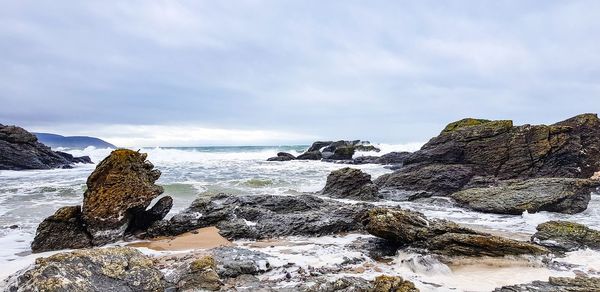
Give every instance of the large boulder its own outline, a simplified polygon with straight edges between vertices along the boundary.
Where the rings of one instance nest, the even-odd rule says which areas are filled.
[[[288,161],[296,159],[297,158],[293,155],[289,153],[283,152],[281,152],[277,153],[277,156],[266,159],[268,160],[266,161]]]
[[[304,160],[314,160],[325,159],[329,161],[336,161],[341,160],[348,161],[352,159],[356,151],[360,151],[365,152],[370,151],[379,152],[380,149],[372,145],[367,141],[355,140],[351,141],[343,140],[337,141],[319,141],[315,142],[308,148],[306,152],[298,156],[297,159]]]
[[[14,126],[5,126],[0,123],[0,170],[14,170],[37,169],[66,168],[70,167],[73,163],[92,163],[89,157],[74,157],[67,153],[55,151],[39,142],[36,136],[20,127]]]
[[[371,201],[380,199],[377,195],[379,189],[372,183],[370,174],[365,173],[360,170],[346,167],[332,172],[328,175],[325,187],[321,192],[322,195],[328,196],[336,198],[350,199]]]
[[[155,184],[161,173],[150,162],[146,161],[147,154],[125,149],[119,149],[114,151],[100,163],[88,178],[82,206],[83,218],[95,244],[104,244],[115,240],[123,235],[131,219],[138,213],[145,211],[153,199],[163,193],[163,188]]]
[[[432,164],[428,165],[413,165],[402,168],[393,173],[382,175],[375,180],[375,184],[382,189],[390,189],[408,191],[423,191],[429,193],[429,195],[447,195],[459,190],[471,180],[474,175],[472,169],[468,165],[452,164]]]
[[[296,159],[301,160],[319,160],[323,157],[322,156],[321,152],[317,151],[308,151],[296,157]]]
[[[52,250],[73,248],[83,248],[92,246],[91,237],[85,228],[81,215],[81,206],[68,206],[58,209],[54,214],[47,218],[38,226],[36,234],[31,246],[33,252],[42,252]]]
[[[536,227],[537,231],[532,237],[531,240],[536,243],[555,250],[564,251],[572,251],[585,248],[588,248],[600,250],[600,231],[589,228],[585,225],[566,221],[551,221],[540,224]]]
[[[317,236],[358,230],[362,229],[360,219],[369,206],[365,204],[358,204],[350,205],[309,195],[292,196],[260,195],[240,196],[220,194],[215,196],[198,198],[185,210],[177,214],[170,219],[157,222],[148,230],[148,236],[176,235],[199,228],[211,226],[217,226],[221,235],[229,239],[247,238],[252,239],[262,239],[294,235],[304,235]]]
[[[442,255],[451,256],[485,256],[500,257],[508,255],[515,255],[532,254],[537,255],[549,253],[545,248],[534,244],[491,235],[460,226],[453,222],[447,220],[426,218],[423,214],[412,211],[395,209],[375,208],[368,211],[363,220],[366,230],[371,234],[401,245],[427,249],[431,252]]]
[[[20,274],[14,275],[9,278],[9,287],[7,291],[65,291],[124,291],[164,291],[165,287],[162,273],[155,267],[152,260],[133,248],[119,247],[86,249],[63,253],[59,253],[46,258],[37,258],[34,266]]]
[[[525,211],[532,213],[543,211],[557,212],[561,213],[572,214],[581,212],[585,210],[591,198],[591,192],[600,185],[599,181],[584,179],[562,178],[538,178],[522,181],[512,181],[506,182],[499,186],[488,187],[484,188],[473,188],[457,192],[451,195],[460,205],[477,211],[504,214],[511,214],[520,215]]]
[[[600,277],[577,276],[573,278],[565,277],[549,277],[549,281],[534,281],[530,283],[507,286],[495,289],[494,292],[536,292],[540,291],[549,292],[585,292],[600,291]]]

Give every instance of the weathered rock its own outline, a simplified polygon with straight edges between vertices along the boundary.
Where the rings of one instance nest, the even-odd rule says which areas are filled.
[[[271,265],[268,260],[269,255],[259,252],[237,247],[219,247],[210,250],[212,256],[215,260],[216,264],[216,270],[219,276],[230,278],[246,274],[256,275],[270,270]]]
[[[149,228],[154,222],[161,220],[168,214],[171,209],[173,205],[173,200],[170,196],[166,196],[159,199],[151,209],[142,211],[135,213],[129,224],[126,232],[136,234],[134,233],[143,232]]]
[[[283,152],[281,152],[277,153],[277,156],[266,159],[268,160],[266,161],[286,161],[295,160],[296,158],[295,156],[289,153]]]
[[[317,236],[361,229],[360,218],[369,206],[365,204],[349,205],[308,195],[292,196],[261,195],[239,196],[220,194],[215,196],[198,198],[185,210],[166,221],[160,221],[154,224],[148,231],[148,236],[175,235],[202,227],[217,226],[221,235],[229,239],[247,238],[254,239],[261,239],[292,235],[304,235]]]
[[[220,290],[222,283],[216,271],[216,264],[214,259],[210,256],[204,256],[194,260],[186,266],[186,270],[182,272],[177,284],[178,291],[197,291],[201,290],[216,291]]]
[[[367,253],[370,257],[376,260],[379,260],[383,258],[396,255],[397,251],[400,246],[396,243],[391,241],[380,238],[374,237],[369,238],[359,238],[354,241],[347,246],[351,249]]]
[[[334,154],[326,158],[336,160],[351,160],[355,152],[355,147],[353,146],[338,146],[340,147],[336,147],[333,153]]]
[[[379,177],[375,180],[375,184],[381,189],[390,189],[412,191],[424,191],[430,193],[430,195],[447,195],[459,190],[470,181],[474,174],[469,166],[454,164],[433,164],[429,165],[413,165],[402,168],[391,174],[385,174]]]
[[[361,171],[361,170],[346,167],[332,172],[328,175],[325,187],[321,192],[322,195],[338,198],[361,200],[371,201],[380,199],[377,194],[378,188],[372,183],[370,175]]]
[[[541,291],[548,292],[595,292],[600,291],[600,277],[594,277],[578,276],[574,278],[564,277],[550,277],[547,282],[541,281],[534,281],[530,283],[517,285],[505,286],[494,290],[494,292],[537,292]]]
[[[10,281],[8,291],[65,291],[160,291],[164,291],[164,278],[160,271],[153,266],[153,261],[135,249],[122,247],[84,249],[66,253],[59,253],[46,258],[38,258],[34,266],[21,274],[14,275]]]
[[[553,249],[561,251],[571,251],[585,248],[600,249],[600,231],[591,229],[584,225],[572,222],[564,221],[550,221],[540,224],[536,227],[537,231],[532,237],[532,241],[536,243],[547,247]]]
[[[471,209],[484,212],[506,214],[513,214],[518,215],[526,211],[533,213],[541,211],[557,212],[571,214],[582,212],[586,209],[591,197],[591,192],[599,186],[600,182],[586,179],[560,178],[537,178],[523,181],[509,181],[499,186],[483,188],[473,188],[454,193],[451,197],[456,200],[458,204]]]
[[[497,256],[531,254],[544,254],[549,252],[544,248],[533,244],[482,233],[460,226],[453,222],[440,219],[428,219],[423,214],[413,211],[394,209],[375,208],[368,211],[363,220],[366,229],[370,234],[404,245],[427,249],[436,254],[452,256]]]
[[[53,151],[48,147],[38,142],[37,137],[22,128],[15,126],[5,126],[0,123],[0,170],[46,169],[55,168],[67,168],[76,163],[92,163],[89,157],[74,157],[68,153]]]
[[[335,142],[333,141],[317,141],[313,143],[306,152],[320,151],[325,147],[326,147]]]
[[[317,151],[309,151],[311,152],[306,152],[298,156],[296,159],[301,160],[320,160],[322,157],[321,152]]]
[[[396,276],[392,276],[382,275],[375,278],[373,282],[374,286],[373,292],[386,292],[390,291],[401,292],[417,292],[419,291],[412,282],[403,279],[403,278]]]
[[[87,229],[92,236],[94,245],[104,244],[116,240],[124,234],[129,222],[139,213],[145,211],[152,200],[163,192],[163,188],[153,183],[160,177],[160,171],[155,169],[153,165],[146,160],[147,154],[125,149],[119,149],[114,151],[100,163],[88,178],[87,183],[87,189],[84,195],[82,210]]]
[[[92,246],[91,237],[85,228],[81,215],[81,210],[80,206],[68,206],[58,209],[54,214],[47,218],[38,226],[35,237],[31,246],[33,252],[39,252],[62,249],[72,249],[90,247]]]

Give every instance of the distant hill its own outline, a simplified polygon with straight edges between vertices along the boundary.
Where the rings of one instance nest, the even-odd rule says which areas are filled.
[[[63,136],[55,134],[45,133],[32,133],[38,137],[38,141],[52,148],[62,147],[67,148],[85,148],[89,146],[93,146],[97,148],[117,148],[116,146],[98,138],[85,136]]]

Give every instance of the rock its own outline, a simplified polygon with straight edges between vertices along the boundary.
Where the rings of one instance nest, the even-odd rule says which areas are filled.
[[[491,256],[498,257],[508,255],[535,254],[535,255],[549,253],[546,249],[537,245],[482,233],[460,226],[453,222],[440,219],[428,219],[423,214],[412,211],[396,209],[372,208],[363,218],[363,223],[370,234],[389,240],[401,245],[427,249],[433,253],[450,256]]]
[[[367,204],[356,204],[350,205],[330,200],[325,200],[311,195],[289,196],[265,195],[237,196],[233,195],[220,194],[212,197],[202,197],[197,199],[185,210],[177,214],[167,221],[163,220],[156,223],[148,230],[148,236],[177,235],[194,229],[211,226],[217,226],[221,235],[229,239],[247,238],[252,239],[262,239],[282,236],[299,235],[318,236],[363,229],[359,219],[368,208]]]
[[[600,291],[600,277],[575,276],[575,278],[563,277],[550,277],[548,282],[540,281],[534,281],[527,284],[523,284],[507,286],[495,289],[494,292],[536,292],[540,291],[549,292],[585,292]]]
[[[24,129],[16,126],[5,126],[0,124],[0,170],[14,170],[37,169],[66,168],[75,163],[92,163],[89,157],[74,157],[68,153],[53,151],[48,147],[38,141],[37,137]]]
[[[548,250],[540,246],[526,242],[523,242],[497,236],[482,234],[470,234],[447,233],[433,237],[422,245],[430,251],[437,254],[451,256],[471,256],[477,257],[481,256],[500,257],[510,255],[541,255],[549,253]]]
[[[152,260],[133,248],[119,247],[87,249],[64,253],[59,253],[46,258],[37,258],[34,266],[19,274],[11,276],[8,291],[137,291],[164,291],[164,278],[160,271],[154,267]]]
[[[341,147],[336,147],[332,155],[326,158],[336,160],[351,160],[355,152],[355,147],[353,146],[339,146]]]
[[[498,186],[483,188],[472,188],[455,193],[451,196],[458,204],[477,211],[493,213],[519,215],[526,211],[533,213],[541,211],[546,211],[570,214],[578,213],[585,210],[591,198],[591,192],[597,188],[600,184],[598,181],[583,179],[561,178],[538,178],[522,181],[510,181]]]
[[[321,192],[322,195],[337,198],[361,200],[371,201],[380,199],[377,194],[378,188],[372,183],[370,174],[365,173],[360,170],[346,167],[332,172],[328,175],[325,187]]]
[[[332,144],[335,141],[317,141],[313,143],[306,152],[312,152],[317,151],[321,152],[322,149]]]
[[[388,257],[396,255],[397,251],[400,246],[398,244],[391,241],[375,237],[369,238],[361,238],[363,237],[357,239],[347,246],[351,249],[367,253],[370,257],[376,260],[380,260],[385,257]]]
[[[210,256],[204,256],[194,260],[186,266],[186,270],[182,272],[177,284],[178,291],[197,291],[201,290],[216,291],[220,290],[222,283],[216,271],[216,264],[214,259]]]
[[[95,245],[101,245],[115,240],[123,236],[130,220],[139,213],[145,211],[153,199],[163,192],[163,188],[153,183],[160,177],[160,171],[153,169],[155,167],[150,162],[146,161],[147,154],[125,149],[119,149],[114,151],[100,163],[88,178],[87,183],[87,189],[84,195],[82,210],[85,223]]]
[[[396,276],[392,276],[382,275],[375,278],[373,282],[374,286],[373,292],[386,292],[390,291],[401,292],[417,292],[419,291],[412,282],[403,279],[403,278]]]
[[[259,252],[237,247],[219,247],[210,250],[212,256],[215,260],[216,264],[216,270],[220,276],[230,278],[239,276],[245,274],[255,275],[269,271],[271,266],[268,260],[269,255]]]
[[[267,161],[287,161],[296,159],[297,158],[293,155],[285,152],[279,152],[276,157],[272,157],[267,159]]]
[[[413,165],[402,168],[391,174],[384,174],[375,180],[375,184],[381,189],[389,189],[409,191],[424,191],[430,193],[430,195],[440,195],[442,196],[450,194],[459,190],[470,181],[474,174],[469,166],[455,164],[432,164],[430,165]]]
[[[564,251],[572,251],[580,249],[588,248],[600,250],[600,231],[591,229],[584,225],[572,222],[564,221],[550,221],[540,224],[536,227],[537,231],[532,237],[532,241],[539,244],[555,250]]]
[[[168,214],[171,209],[173,205],[173,199],[169,196],[165,196],[158,200],[153,207],[148,210],[141,211],[136,213],[129,224],[127,230],[128,233],[132,233],[143,232],[149,228],[154,222],[161,220]]]
[[[320,160],[322,157],[321,152],[317,151],[309,151],[311,152],[306,152],[298,156],[296,159],[301,160]]]
[[[42,252],[51,250],[84,248],[92,246],[91,237],[85,228],[81,215],[81,206],[68,206],[58,209],[54,214],[47,218],[38,226],[35,237],[31,246],[33,252]]]

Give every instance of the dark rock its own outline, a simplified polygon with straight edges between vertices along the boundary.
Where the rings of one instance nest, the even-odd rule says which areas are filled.
[[[318,236],[362,229],[359,219],[367,209],[369,205],[363,204],[349,205],[308,195],[292,196],[259,195],[245,196],[239,196],[220,194],[215,196],[198,198],[185,210],[166,221],[160,221],[154,224],[148,231],[148,236],[177,235],[200,227],[216,226],[222,236],[231,239],[245,238],[260,239],[294,235],[303,235]]]
[[[272,157],[267,159],[267,161],[287,161],[296,159],[297,158],[293,155],[285,152],[279,152],[276,157]]]
[[[355,152],[355,147],[353,146],[339,146],[341,147],[336,147],[332,155],[326,158],[328,158],[334,160],[351,160]]]
[[[99,245],[114,241],[122,237],[130,221],[134,216],[147,208],[153,199],[163,193],[163,188],[153,183],[160,177],[160,171],[155,169],[153,165],[146,160],[147,154],[125,149],[119,149],[114,151],[100,163],[88,178],[87,183],[87,189],[85,193],[82,208],[83,216],[88,232],[92,235],[93,243]]]
[[[136,291],[164,291],[165,286],[163,275],[153,264],[152,260],[133,248],[119,247],[86,249],[65,253],[59,253],[46,258],[40,258],[36,259],[35,265],[22,273],[11,276],[8,291]]]
[[[321,151],[321,149],[330,145],[335,142],[333,141],[317,141],[313,143],[306,152]]]
[[[452,196],[460,205],[478,211],[494,213],[519,215],[526,211],[533,213],[541,211],[557,212],[571,214],[582,212],[586,209],[591,197],[591,192],[599,186],[600,182],[594,180],[566,178],[538,178],[522,181],[508,181],[499,186],[483,188],[473,188],[455,193]]]
[[[92,163],[89,157],[75,157],[66,153],[53,151],[48,147],[38,141],[36,136],[17,126],[8,126],[0,125],[0,170],[14,170],[37,169],[65,168],[75,163]]]
[[[67,206],[59,209],[52,215],[47,218],[38,226],[35,237],[31,245],[32,252],[42,252],[51,250],[83,248],[92,246],[91,237],[85,228],[81,215],[81,210],[80,206]]]
[[[563,277],[550,277],[548,281],[535,281],[525,284],[506,286],[495,289],[494,292],[537,292],[541,291],[548,292],[585,292],[600,291],[600,278],[598,277],[576,276],[575,278]]]
[[[144,231],[148,229],[154,222],[161,220],[168,214],[171,209],[173,205],[173,199],[169,196],[165,196],[158,200],[153,207],[148,210],[142,210],[134,214],[132,219],[128,226],[128,232],[132,233],[136,233],[138,231]]]
[[[377,196],[378,188],[372,183],[370,174],[365,173],[360,170],[346,167],[332,172],[328,175],[325,188],[321,191],[322,195],[338,198],[373,201],[380,198]]]
[[[382,189],[390,189],[412,191],[425,191],[435,195],[447,195],[459,190],[473,177],[473,172],[469,166],[454,164],[433,164],[429,165],[413,165],[402,168],[391,174],[384,174],[375,180],[375,184]]]
[[[269,255],[259,252],[237,247],[219,247],[210,250],[212,256],[215,260],[217,269],[216,270],[219,276],[230,278],[239,276],[245,274],[255,275],[269,271],[271,266],[268,260]]]
[[[537,231],[532,237],[532,241],[536,243],[547,247],[551,249],[562,251],[572,251],[585,248],[588,248],[600,250],[600,231],[591,229],[584,225],[572,222],[564,221],[551,221],[540,224],[536,227]]]
[[[482,233],[460,226],[453,222],[440,219],[429,219],[420,213],[406,210],[394,209],[375,208],[368,211],[363,220],[366,230],[371,234],[394,242],[400,245],[410,246],[427,249],[436,254],[452,256],[498,256],[528,254],[544,254],[548,252],[545,248],[537,245]]]
[[[385,257],[395,256],[399,247],[400,247],[397,243],[387,240],[381,238],[373,237],[367,238],[360,238],[354,241],[347,246],[351,249],[366,253],[372,258],[376,260],[380,260]]]
[[[321,152],[317,151],[309,151],[311,152],[306,152],[298,156],[296,159],[301,160],[320,160],[322,157]]]

